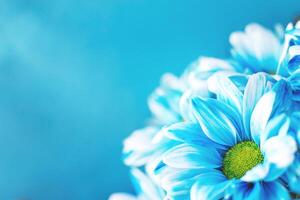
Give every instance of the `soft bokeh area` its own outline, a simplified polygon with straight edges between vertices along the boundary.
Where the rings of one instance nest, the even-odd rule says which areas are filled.
[[[135,129],[141,127],[150,114],[146,105],[147,96],[158,85],[160,77],[164,72],[173,72],[180,75],[186,65],[201,55],[224,57],[229,55],[228,35],[235,30],[242,30],[247,23],[258,22],[270,28],[276,23],[286,24],[300,14],[299,2],[293,0],[281,1],[262,1],[258,0],[246,1],[193,0],[187,1],[142,0],[0,0],[0,86],[1,90],[0,109],[0,200],[18,200],[22,198],[34,200],[105,200],[112,192],[133,192],[128,175],[128,170],[121,162],[122,140]]]

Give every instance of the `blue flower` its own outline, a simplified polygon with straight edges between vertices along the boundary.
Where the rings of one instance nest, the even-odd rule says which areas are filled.
[[[297,147],[296,141],[300,139],[300,132],[295,119],[300,108],[300,36],[299,25],[287,27],[284,42],[282,34],[277,35],[257,24],[250,24],[245,28],[245,32],[234,32],[230,37],[232,59],[224,60],[207,57],[201,57],[190,65],[179,78],[171,74],[166,74],[162,77],[160,86],[149,96],[148,103],[152,116],[146,127],[133,132],[124,142],[123,156],[126,165],[138,167],[147,174],[157,188],[163,187],[167,192],[167,198],[176,199],[196,199],[201,195],[211,199],[225,197],[256,199],[268,196],[273,200],[280,196],[284,199],[288,199],[288,192],[300,193],[297,186],[300,182],[300,156],[296,153]],[[283,187],[283,183],[289,185],[288,191]]]
[[[135,186],[136,196],[130,194],[124,193],[118,193],[112,194],[109,198],[109,200],[159,200],[163,199],[164,195],[164,192],[159,188],[157,186],[147,175],[140,170],[136,168],[132,168],[134,169],[131,169],[131,174],[133,185]]]
[[[131,166],[141,166],[146,165],[169,148],[174,145],[174,141],[164,140],[159,140],[159,143],[155,143],[156,138],[161,137],[156,133],[164,126],[185,120],[189,120],[194,117],[191,114],[186,112],[186,109],[191,96],[201,96],[206,97],[212,95],[208,90],[207,82],[209,77],[219,71],[231,73],[235,72],[233,67],[229,62],[218,59],[206,57],[202,57],[190,65],[180,78],[168,73],[162,77],[160,86],[151,94],[148,100],[148,105],[153,116],[146,127],[133,132],[124,142],[123,155],[125,164]]]
[[[156,168],[157,160],[159,160],[162,154],[179,143],[176,141],[161,137],[159,131],[162,127],[185,120],[190,120],[193,116],[189,113],[186,112],[186,108],[192,95],[207,96],[211,96],[211,94],[208,90],[207,83],[208,78],[219,71],[225,72],[229,72],[233,71],[233,67],[229,62],[218,59],[205,57],[201,57],[190,66],[179,78],[171,74],[165,74],[161,80],[161,84],[150,96],[148,100],[149,107],[153,116],[146,127],[135,131],[127,138],[124,140],[123,159],[126,165],[143,168],[143,171],[147,171],[148,177],[152,179],[154,184],[158,187],[158,180],[152,169]]]
[[[204,199],[216,199],[232,197],[234,199],[289,199],[289,193],[282,183],[279,178],[284,174],[294,161],[297,146],[293,137],[289,135],[290,119],[287,115],[291,108],[291,90],[287,82],[283,80],[276,82],[269,76],[261,73],[250,76],[244,91],[239,90],[234,83],[225,77],[220,77],[216,91],[217,99],[196,97],[192,99],[191,110],[198,122],[185,122],[177,123],[163,129],[164,136],[181,143],[166,151],[161,158],[160,162],[154,170],[160,177],[162,187],[166,190],[169,197],[177,199],[181,193],[190,193],[191,200]]]
[[[232,81],[241,88],[245,87],[247,81],[247,77],[239,73],[243,72],[252,73],[259,71],[265,71],[271,73],[275,73],[279,58],[278,52],[281,50],[282,46],[278,37],[270,31],[257,24],[251,24],[246,27],[245,32],[234,32],[230,37],[230,41],[233,47],[232,52],[234,61],[225,60],[208,57],[201,57],[190,65],[185,71],[182,76],[178,77],[168,73],[162,77],[160,86],[151,94],[148,100],[148,104],[153,117],[150,120],[149,125],[145,128],[134,132],[124,143],[124,149],[123,151],[125,164],[132,166],[141,166],[146,164],[164,151],[168,142],[161,142],[155,145],[153,141],[156,136],[157,131],[164,126],[186,120],[191,120],[195,117],[189,112],[185,112],[188,110],[190,100],[193,96],[208,97],[213,97],[214,89],[212,85],[208,88],[210,78],[213,83],[213,75],[220,73],[227,76]],[[146,143],[148,145],[138,145]],[[173,145],[168,144],[169,147]]]
[[[277,70],[281,52],[283,47],[280,37],[269,30],[257,24],[252,24],[246,25],[245,32],[235,32],[230,35],[230,44],[233,46],[231,51],[233,59],[237,64],[240,70],[240,71],[248,73],[265,72],[271,74],[275,74]]]

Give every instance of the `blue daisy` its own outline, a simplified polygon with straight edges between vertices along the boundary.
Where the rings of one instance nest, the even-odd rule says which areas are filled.
[[[282,41],[282,34],[276,34],[257,24],[250,24],[245,28],[245,32],[234,32],[230,37],[230,42],[232,46],[232,60],[228,61],[209,57],[201,57],[190,65],[182,76],[178,77],[171,74],[165,74],[161,80],[161,84],[151,95],[148,100],[148,105],[153,116],[145,128],[135,131],[124,142],[123,157],[126,165],[137,167],[141,167],[142,171],[146,171],[157,187],[161,184],[168,192],[168,197],[175,199],[188,199],[190,195],[190,189],[200,175],[207,173],[207,169],[191,169],[171,167],[162,162],[166,153],[182,145],[189,140],[188,144],[194,145],[191,140],[198,141],[198,144],[215,148],[225,161],[226,152],[232,150],[233,154],[243,146],[254,147],[253,143],[260,147],[256,150],[263,155],[252,169],[247,170],[243,177],[229,179],[235,181],[233,185],[242,187],[244,183],[252,183],[246,193],[249,193],[257,182],[263,185],[259,188],[274,188],[283,186],[275,179],[279,177],[282,182],[295,184],[300,183],[298,155],[290,152],[284,166],[278,165],[276,160],[277,154],[270,156],[276,150],[268,151],[275,141],[270,145],[265,144],[265,140],[270,141],[275,140],[272,136],[280,136],[264,128],[273,126],[281,130],[280,126],[290,126],[290,119],[281,113],[289,114],[292,110],[299,110],[300,92],[300,70],[297,70],[299,57],[297,57],[298,37],[294,27],[288,26],[284,45]],[[195,114],[195,106],[198,101],[200,105],[210,105],[216,103],[225,104],[225,111],[227,107],[235,112],[236,127],[235,140],[234,144],[216,142],[201,125],[199,115]],[[252,115],[259,116],[261,111],[257,108],[263,108],[270,100],[275,104],[264,109],[269,109],[268,118],[263,118],[252,122]],[[189,136],[189,132],[184,129],[185,125],[190,130],[207,133],[205,138],[184,138]],[[285,89],[286,99],[281,101],[277,99],[278,88]],[[181,136],[170,134],[177,124],[183,125],[178,128]],[[250,77],[248,82],[248,76],[243,74],[251,74],[258,72],[265,72],[273,76],[260,73]],[[225,178],[231,177],[232,170],[224,170]],[[247,176],[258,176],[258,173],[262,177],[252,180],[246,180]],[[219,111],[227,125],[226,117],[228,113]],[[232,189],[226,189],[226,195],[234,195],[228,191],[237,191]],[[275,186],[268,185],[271,175]],[[291,138],[289,130],[285,137],[296,143]],[[263,131],[266,136],[262,140],[260,135]],[[202,98],[218,98],[214,101]],[[297,140],[297,134],[291,134]],[[264,103],[260,103],[261,99],[265,99]],[[281,81],[275,83],[281,79],[286,79]],[[297,188],[292,190],[298,192]],[[278,101],[283,103],[278,105]],[[163,179],[159,176],[163,174]],[[197,100],[196,96],[201,98]],[[259,124],[259,120],[263,121]]]
[[[149,120],[148,125],[144,128],[134,131],[129,137],[124,140],[123,157],[126,165],[138,167],[139,166],[143,166],[154,160],[159,155],[174,145],[174,141],[166,140],[159,140],[159,143],[155,143],[156,138],[160,136],[157,134],[162,127],[168,125],[185,120],[190,120],[194,117],[185,111],[189,104],[190,96],[195,95],[205,97],[212,96],[208,89],[207,82],[208,78],[220,71],[229,73],[234,79],[241,80],[234,77],[238,75],[233,75],[234,67],[229,62],[219,59],[206,57],[202,57],[191,64],[181,77],[176,77],[175,75],[168,73],[162,77],[160,86],[149,96],[148,104],[153,117]]]
[[[258,72],[265,72],[271,74],[276,74],[278,64],[280,60],[280,56],[283,48],[282,37],[281,28],[280,24],[277,28],[279,34],[276,34],[270,30],[267,29],[256,23],[253,23],[246,26],[244,32],[239,31],[231,33],[229,40],[232,47],[231,52],[232,58],[236,64],[238,69],[242,72],[250,74]]]
[[[287,116],[291,108],[291,90],[288,83],[284,80],[276,81],[261,72],[250,77],[243,92],[227,78],[221,77],[216,91],[217,99],[196,97],[192,99],[190,110],[198,121],[177,123],[163,129],[163,134],[170,139],[180,142],[161,156],[161,160],[153,170],[160,176],[162,186],[167,192],[168,197],[172,199],[181,199],[178,192],[190,194],[191,200],[228,198],[239,199],[289,199],[289,192],[283,184],[281,177],[291,165],[295,159],[295,154],[297,150],[297,145],[293,137],[289,134],[290,120]]]
[[[185,112],[191,95],[199,95],[204,97],[211,96],[207,86],[207,79],[215,73],[219,71],[227,72],[234,71],[232,66],[229,62],[218,59],[205,57],[201,57],[190,66],[180,78],[168,73],[164,75],[161,80],[161,84],[149,97],[148,102],[150,110],[153,116],[146,127],[135,131],[127,138],[124,140],[123,157],[124,163],[129,166],[139,167],[141,170],[146,172],[154,184],[159,188],[159,181],[152,170],[157,160],[159,160],[162,154],[174,146],[178,145],[178,141],[162,138],[160,134],[158,134],[160,129],[165,126],[168,125],[185,120],[191,120],[193,116],[189,113]]]
[[[233,56],[231,60],[225,60],[209,57],[201,57],[192,63],[185,71],[182,76],[178,77],[172,74],[168,73],[162,77],[160,86],[151,94],[148,100],[148,105],[153,117],[149,121],[149,125],[142,129],[133,132],[124,142],[123,156],[125,164],[131,166],[141,166],[145,165],[159,155],[169,147],[173,146],[167,140],[158,144],[154,144],[153,140],[157,137],[158,130],[165,126],[182,121],[195,120],[191,112],[187,112],[190,100],[192,96],[209,97],[214,97],[215,88],[211,88],[213,84],[208,84],[209,78],[212,82],[216,81],[211,78],[218,73],[225,75],[241,89],[244,88],[247,82],[247,77],[240,73],[253,73],[263,71],[269,73],[275,73],[279,60],[279,54],[282,49],[282,43],[280,37],[269,30],[257,24],[250,24],[245,28],[245,32],[235,32],[231,34],[230,39],[232,46],[232,54]],[[146,143],[148,145],[139,145]]]

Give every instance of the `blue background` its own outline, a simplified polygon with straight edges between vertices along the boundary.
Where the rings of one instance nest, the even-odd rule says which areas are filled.
[[[253,0],[249,1],[191,0],[187,1],[145,0],[19,0],[0,0],[0,87],[1,91],[0,104],[0,200],[13,200],[24,197],[36,200],[104,200],[113,192],[132,192],[127,169],[121,162],[122,140],[136,128],[140,128],[149,114],[146,104],[147,95],[158,85],[161,74],[169,71],[178,74],[183,71],[184,67],[200,55],[226,57],[229,53],[228,37],[230,32],[242,29],[247,23],[258,22],[270,28],[277,22],[285,24],[300,13],[299,3],[295,0],[285,1],[267,1]]]

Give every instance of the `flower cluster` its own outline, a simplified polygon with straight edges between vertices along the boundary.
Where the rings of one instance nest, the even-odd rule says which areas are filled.
[[[136,195],[118,193],[111,195],[110,200],[149,200],[170,199],[174,200],[231,199],[235,200],[244,199],[296,199],[300,194],[300,23],[295,25],[289,24],[285,31],[278,26],[276,34],[257,24],[251,24],[246,27],[244,32],[235,32],[230,36],[231,50],[231,57],[226,60],[207,57],[201,57],[189,66],[180,78],[170,74],[165,74],[162,78],[161,84],[149,98],[148,104],[153,116],[145,128],[136,131],[124,141],[124,163],[132,168],[131,173],[136,191]]]

